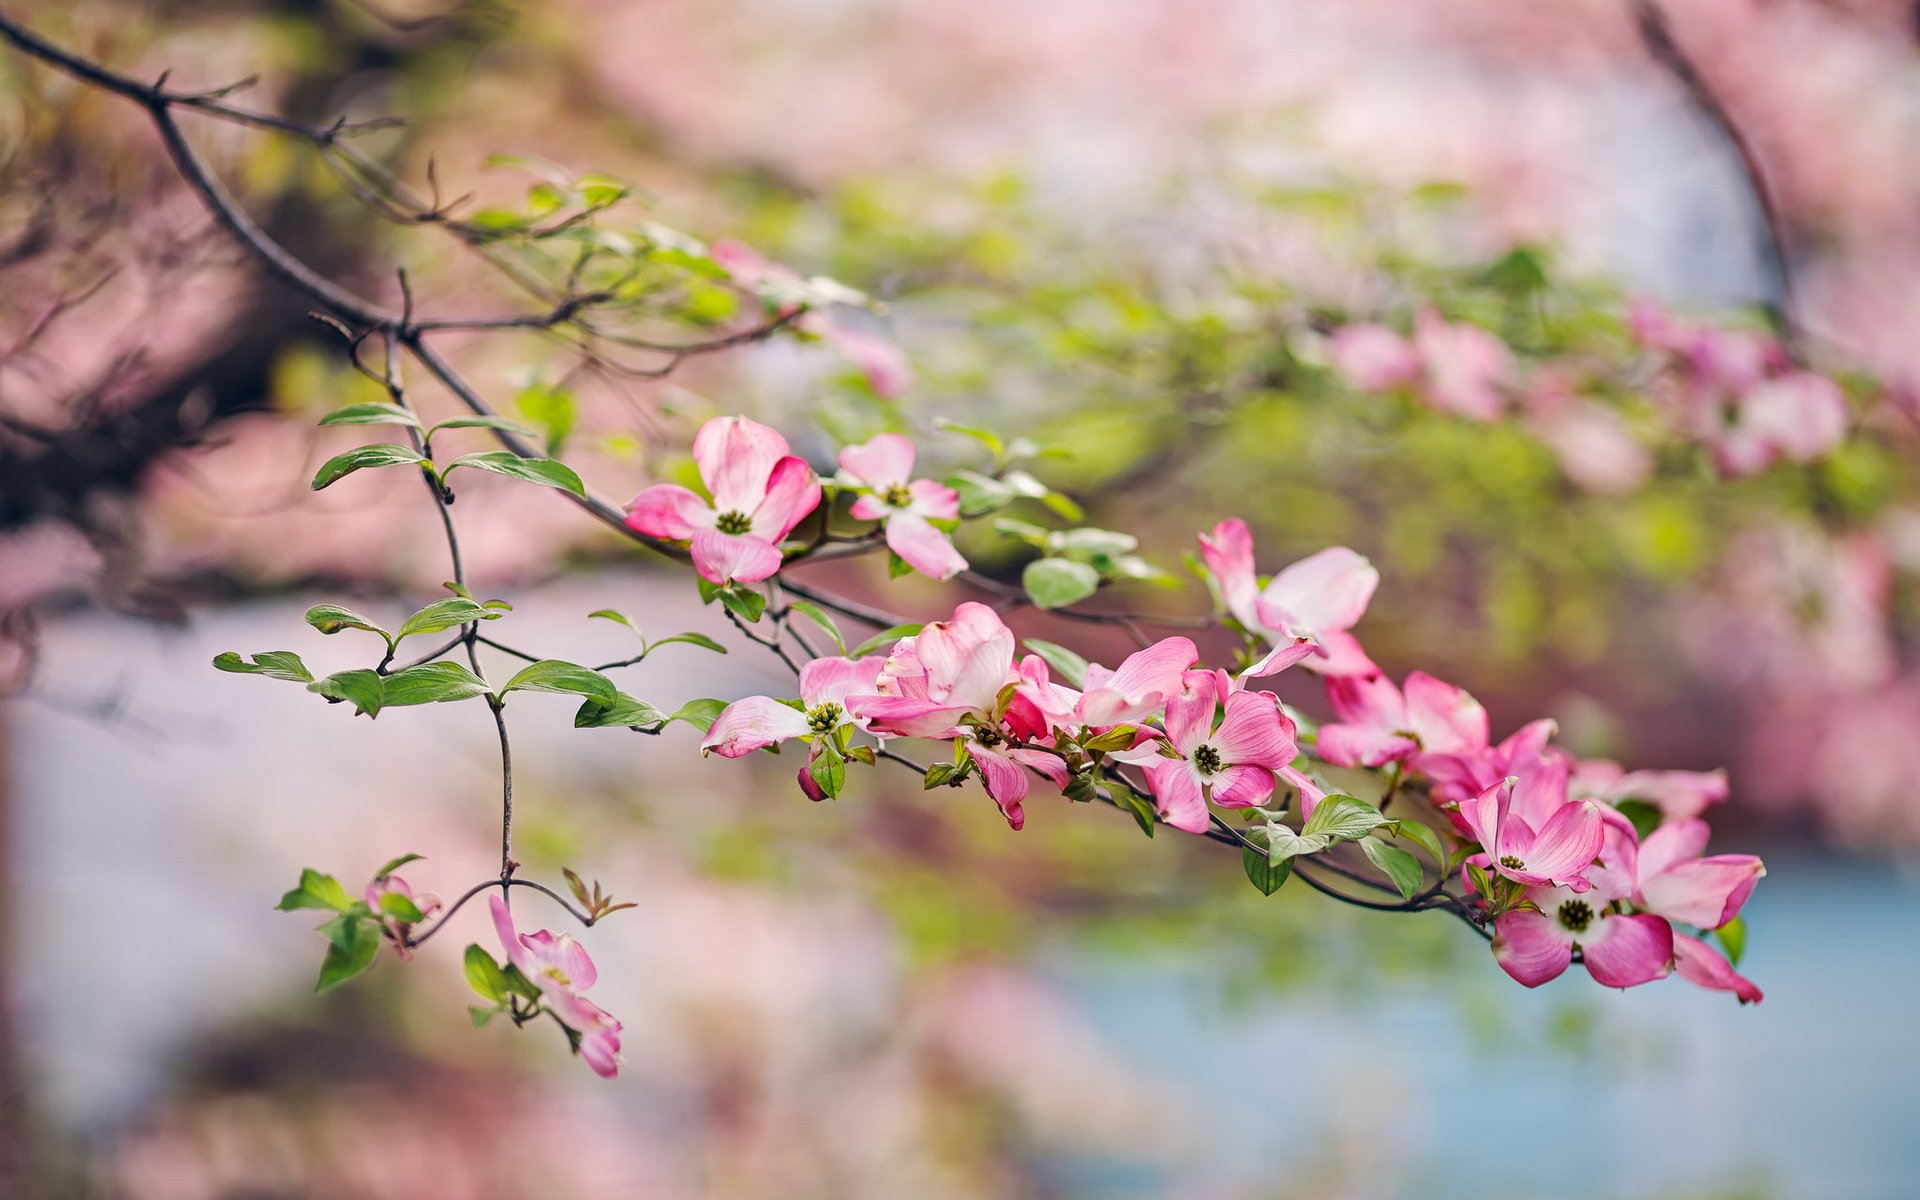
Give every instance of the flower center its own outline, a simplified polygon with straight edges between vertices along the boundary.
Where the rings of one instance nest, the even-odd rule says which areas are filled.
[[[809,727],[817,734],[825,734],[839,726],[843,710],[837,703],[827,701],[810,710],[806,715]]]
[[[716,529],[723,534],[740,535],[748,533],[751,528],[751,519],[748,515],[738,511],[729,511],[718,515],[716,522]]]
[[[990,727],[982,726],[975,729],[973,739],[976,743],[984,747],[991,748],[999,745],[1004,740],[1002,734],[997,730]]]
[[[1499,865],[1510,870],[1524,870],[1525,866],[1524,862],[1516,856],[1510,855],[1500,857]]]
[[[1220,752],[1210,745],[1204,743],[1193,752],[1192,761],[1196,769],[1203,775],[1212,775],[1224,768]]]
[[[904,508],[909,506],[912,500],[912,494],[905,483],[896,483],[887,488],[882,498],[889,506],[897,508]]]
[[[541,974],[556,981],[563,986],[570,986],[570,979],[556,966],[549,965],[542,969]]]
[[[1585,900],[1574,899],[1562,902],[1557,914],[1559,922],[1568,930],[1576,934],[1585,932],[1592,923],[1595,916],[1593,909]]]

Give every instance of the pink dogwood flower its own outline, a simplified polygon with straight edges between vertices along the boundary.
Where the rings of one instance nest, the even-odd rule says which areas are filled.
[[[404,959],[411,957],[405,938],[408,925],[415,923],[412,919],[391,913],[382,900],[389,895],[401,898],[414,907],[422,920],[436,911],[443,905],[439,897],[431,893],[415,893],[407,882],[398,875],[390,874],[371,880],[364,892],[365,902],[389,933],[399,956]]]
[[[1419,390],[1429,404],[1440,411],[1482,422],[1495,421],[1506,408],[1505,386],[1512,367],[1512,354],[1504,342],[1485,330],[1468,323],[1449,323],[1429,309],[1417,316],[1413,341],[1424,371]]]
[[[1160,813],[1169,825],[1187,832],[1203,833],[1209,824],[1207,801],[1229,808],[1257,806],[1274,792],[1276,775],[1296,757],[1296,728],[1271,693],[1235,690],[1225,672],[1194,671],[1187,674],[1187,690],[1167,703],[1164,721],[1168,748],[1179,757],[1155,757],[1145,768]],[[1214,714],[1225,704],[1217,727]]]
[[[890,549],[919,573],[938,580],[948,579],[967,567],[966,561],[954,548],[948,535],[930,522],[957,520],[960,508],[958,492],[928,479],[910,479],[915,460],[915,447],[902,435],[882,433],[863,444],[845,447],[837,459],[844,479],[867,492],[854,501],[850,515],[859,520],[883,521],[885,538]]]
[[[558,1020],[579,1036],[578,1052],[596,1074],[609,1079],[617,1074],[621,1044],[621,1023],[580,995],[597,981],[597,970],[585,949],[570,935],[543,931],[522,935],[516,930],[508,907],[499,894],[488,897],[494,925],[511,964],[540,990],[544,1002]]]
[[[1759,382],[1739,397],[1732,422],[1714,442],[1715,458],[1724,473],[1737,476],[1757,473],[1781,459],[1804,464],[1824,456],[1844,439],[1848,420],[1847,402],[1839,387],[1828,378],[1806,371],[1792,371]]]
[[[1703,855],[1710,833],[1705,821],[1685,820],[1663,824],[1637,843],[1630,824],[1609,824],[1603,862],[1628,888],[1627,896],[1638,909],[1705,930],[1717,929],[1734,918],[1766,871],[1761,859],[1752,855]]]
[[[1327,676],[1372,674],[1378,671],[1348,632],[1362,618],[1378,583],[1379,573],[1366,558],[1345,547],[1331,547],[1285,567],[1262,589],[1257,582],[1252,536],[1245,522],[1235,518],[1222,521],[1199,539],[1201,558],[1216,582],[1229,612],[1249,631],[1276,647],[1260,674],[1272,674],[1295,662]]]
[[[787,740],[801,737],[813,743],[807,760],[796,776],[803,792],[815,801],[825,798],[811,774],[812,763],[843,727],[864,728],[864,721],[849,711],[852,697],[873,695],[884,661],[879,658],[852,659],[834,657],[811,660],[802,667],[798,679],[802,709],[765,696],[747,697],[726,707],[702,741],[701,751],[733,759]]]
[[[1507,878],[1534,887],[1559,887],[1576,894],[1590,889],[1589,873],[1604,844],[1604,824],[1599,806],[1590,801],[1570,801],[1565,798],[1566,774],[1564,765],[1544,761],[1517,778],[1503,780],[1460,808],[1460,816],[1485,852],[1490,869]]]
[[[1113,671],[1097,664],[1089,664],[1084,680],[1086,687],[1075,705],[1074,716],[1080,725],[1098,728],[1140,723],[1164,709],[1169,700],[1183,692],[1187,673],[1198,662],[1199,654],[1193,642],[1185,637],[1170,637],[1130,655]]]
[[[1571,780],[1571,795],[1592,798],[1616,806],[1628,800],[1639,800],[1656,806],[1667,821],[1679,821],[1696,818],[1711,805],[1725,800],[1730,792],[1725,770],[1707,772],[1664,770],[1625,771],[1616,763],[1605,760],[1586,760],[1575,765]]]
[[[1418,753],[1445,754],[1477,753],[1487,747],[1487,716],[1483,707],[1468,693],[1417,670],[1406,677],[1404,692],[1383,675],[1334,677],[1325,681],[1329,702],[1342,721],[1321,726],[1315,748],[1318,756],[1334,766],[1376,768]]]
[[[690,543],[692,562],[702,578],[713,584],[750,583],[769,578],[781,568],[780,544],[795,525],[818,505],[822,492],[811,466],[789,452],[788,443],[778,432],[740,416],[706,421],[694,439],[693,454],[711,502],[678,485],[656,485],[641,492],[627,507],[626,525],[647,536]]]
[[[1513,979],[1532,989],[1565,973],[1577,948],[1590,975],[1603,986],[1625,988],[1664,978],[1673,968],[1677,943],[1669,922],[1655,915],[1614,912],[1613,903],[1625,898],[1605,872],[1596,872],[1598,883],[1584,894],[1565,887],[1530,887],[1525,895],[1540,911],[1512,910],[1496,918],[1492,947],[1496,961]]]

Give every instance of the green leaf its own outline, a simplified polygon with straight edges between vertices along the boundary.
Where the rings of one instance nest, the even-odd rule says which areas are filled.
[[[1059,680],[1074,688],[1083,688],[1088,664],[1087,660],[1072,650],[1052,642],[1029,638],[1024,643],[1028,650],[1037,655],[1047,663]]]
[[[358,938],[362,915],[357,913],[348,913],[339,916],[317,928],[335,947],[343,951],[352,951]]]
[[[294,682],[311,683],[314,678],[298,655],[290,652],[270,651],[256,654],[250,662],[233,652],[225,652],[215,657],[212,665],[218,670],[231,673],[261,674],[271,678]]]
[[[405,669],[386,676],[383,686],[382,701],[386,707],[399,707],[458,701],[488,694],[490,690],[486,682],[465,666],[451,661],[439,661]]]
[[[1619,802],[1617,808],[1633,825],[1639,838],[1643,840],[1658,828],[1662,821],[1662,813],[1656,806],[1646,801],[1634,799],[1627,799]]]
[[[478,944],[471,944],[465,949],[463,964],[465,977],[473,991],[481,997],[498,1005],[506,1002],[509,995],[507,978],[499,963],[484,949]]]
[[[350,474],[363,469],[408,464],[420,464],[426,461],[417,452],[405,446],[389,443],[363,446],[336,456],[322,465],[310,484],[311,490],[321,490]]]
[[[1303,824],[1302,833],[1306,835],[1322,834],[1332,839],[1351,840],[1360,838],[1387,821],[1377,808],[1352,796],[1332,795],[1321,801],[1310,818]]]
[[[413,900],[396,892],[387,892],[379,896],[379,914],[404,924],[415,924],[425,919],[425,915]]]
[[[299,885],[286,893],[275,907],[279,912],[312,909],[344,913],[350,910],[354,900],[334,877],[309,868],[303,870]]]
[[[729,653],[727,647],[707,635],[689,631],[663,638],[648,645],[646,652],[650,653],[662,646],[677,643],[691,644],[721,654]]]
[[[725,608],[747,623],[757,623],[766,608],[766,597],[760,592],[747,587],[737,585],[720,590],[717,597]]]
[[[626,615],[616,610],[608,609],[601,609],[588,614],[589,619],[603,619],[615,622],[626,627],[644,642],[645,638],[641,628]]]
[[[476,603],[471,599],[455,596],[430,603],[408,617],[399,630],[395,640],[418,634],[438,632],[479,621],[499,619],[504,614],[497,609]]]
[[[983,445],[999,461],[1004,457],[1005,448],[1002,438],[986,429],[964,425],[941,418],[935,418],[933,424],[935,428],[969,437]]]
[[[490,1009],[469,1005],[468,1010],[471,1023],[475,1029],[483,1028],[501,1011],[497,1009]]]
[[[1399,836],[1414,843],[1426,852],[1438,866],[1444,866],[1447,860],[1447,853],[1437,833],[1426,825],[1412,820],[1404,819],[1393,823],[1394,832]]]
[[[874,635],[854,648],[847,657],[861,658],[906,637],[917,635],[924,626],[920,624],[903,624],[893,626]]]
[[[337,942],[330,944],[314,990],[323,993],[341,985],[363,973],[373,965],[381,943],[381,937],[363,923],[354,922],[350,948],[344,950]]]
[[[545,431],[545,448],[549,455],[557,454],[574,427],[577,416],[577,403],[571,391],[542,384],[534,384],[521,391],[514,402],[521,413]]]
[[[420,422],[410,411],[395,404],[383,402],[370,402],[350,405],[334,411],[321,418],[318,424],[324,426],[369,425],[387,424],[420,428]]]
[[[1418,860],[1411,854],[1372,837],[1362,837],[1358,842],[1367,859],[1390,880],[1403,899],[1411,899],[1424,885],[1424,875]]]
[[[668,714],[644,701],[623,693],[618,693],[612,703],[604,703],[594,698],[585,699],[574,717],[574,727],[622,727],[652,729],[664,725],[669,719]]]
[[[409,853],[393,859],[384,864],[375,874],[374,878],[377,880],[386,878],[401,867],[415,861],[423,860],[424,856],[417,853]]]
[[[384,687],[381,677],[371,670],[357,669],[337,673],[309,684],[307,689],[332,701],[344,701],[352,704],[359,713],[375,718],[384,705]]]
[[[1096,564],[1102,559],[1114,559],[1133,553],[1138,547],[1138,539],[1131,535],[1115,531],[1089,527],[1052,532],[1048,537],[1049,550],[1057,554]]]
[[[1285,861],[1294,857],[1315,854],[1324,850],[1333,843],[1334,837],[1324,832],[1298,833],[1289,827],[1276,821],[1269,821],[1263,830],[1264,840],[1270,861]]]
[[[616,703],[620,694],[614,682],[605,675],[582,666],[560,660],[546,659],[529,665],[515,674],[501,690],[502,695],[515,691],[574,694],[588,697],[610,706]]]
[[[809,764],[809,775],[829,800],[838,798],[845,783],[846,766],[844,757],[832,742],[823,739],[817,743],[820,751]]]
[[[1159,814],[1152,804],[1144,798],[1136,795],[1129,788],[1117,787],[1110,790],[1116,806],[1132,815],[1144,834],[1150,838],[1154,836]]]
[[[928,790],[951,783],[961,770],[957,764],[950,762],[935,762],[926,769],[923,779],[923,790]]]
[[[386,630],[370,619],[346,607],[333,604],[320,604],[309,608],[305,614],[305,621],[324,635],[331,635],[346,629],[357,629],[377,633],[390,644],[395,639]]]
[[[958,492],[962,516],[975,517],[990,513],[1006,506],[1016,498],[1013,490],[999,480],[972,471],[959,471],[945,479],[946,486]]]
[[[789,608],[794,612],[806,618],[831,637],[837,651],[843,655],[845,651],[845,643],[835,623],[825,610],[810,601],[793,597],[789,602]]]
[[[556,460],[540,458],[523,458],[509,451],[502,450],[463,455],[447,465],[442,475],[450,475],[455,468],[465,466],[545,486],[561,489],[583,499],[587,496],[584,484],[573,469]]]
[[[693,726],[703,734],[707,733],[726,706],[726,701],[709,698],[690,700],[673,713],[668,722],[681,721]]]
[[[426,432],[429,438],[445,429],[482,428],[510,433],[525,437],[538,436],[539,431],[526,423],[495,415],[477,415],[454,418],[436,423]]]
[[[509,963],[503,967],[503,974],[509,991],[531,1001],[538,1001],[542,998],[538,986],[533,983],[516,967]]]
[[[1743,956],[1747,940],[1747,933],[1744,917],[1738,915],[1714,931],[1726,952],[1731,966],[1737,969]]]
[[[1093,595],[1100,583],[1099,573],[1091,565],[1062,558],[1048,557],[1028,563],[1022,574],[1022,585],[1037,607],[1047,609],[1065,607]]]
[[[1279,890],[1291,875],[1291,857],[1272,859],[1261,850],[1250,847],[1242,847],[1243,870],[1251,883],[1264,895],[1270,896]],[[1263,842],[1263,830],[1254,830],[1249,832],[1249,841]]]

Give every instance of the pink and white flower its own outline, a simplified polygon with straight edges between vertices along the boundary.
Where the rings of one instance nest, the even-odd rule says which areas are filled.
[[[1703,820],[1683,820],[1664,824],[1637,842],[1630,825],[1609,824],[1603,857],[1607,866],[1628,888],[1627,896],[1638,909],[1705,930],[1720,928],[1736,916],[1766,870],[1761,859],[1752,855],[1704,855],[1710,830]]]
[[[1492,947],[1496,962],[1514,979],[1531,989],[1564,974],[1577,948],[1591,977],[1604,986],[1626,988],[1663,978],[1673,970],[1677,941],[1668,922],[1657,916],[1616,912],[1613,903],[1624,898],[1610,877],[1596,871],[1597,883],[1583,894],[1566,887],[1530,887],[1525,895],[1540,911],[1514,910],[1496,917]]]
[[[1296,729],[1272,693],[1235,690],[1225,672],[1194,671],[1187,674],[1187,690],[1168,702],[1164,721],[1168,749],[1178,757],[1155,756],[1145,767],[1160,815],[1169,825],[1188,832],[1201,833],[1208,827],[1208,800],[1228,808],[1258,806],[1274,792],[1276,775],[1296,757]],[[1219,722],[1215,724],[1216,710],[1222,710]]]
[[[1379,573],[1366,558],[1345,547],[1330,547],[1284,568],[1262,589],[1256,577],[1252,536],[1245,522],[1235,518],[1220,522],[1211,532],[1200,537],[1200,553],[1229,611],[1244,628],[1276,647],[1259,673],[1272,674],[1295,662],[1326,676],[1374,674],[1378,671],[1348,632],[1361,619],[1378,584]]]
[[[512,966],[540,990],[543,1002],[560,1022],[579,1036],[579,1054],[596,1073],[609,1079],[618,1073],[622,1024],[579,994],[595,983],[598,973],[588,953],[572,936],[544,930],[531,934],[521,934],[515,929],[508,906],[499,895],[491,895],[489,905],[495,927]]]
[[[790,739],[819,737],[835,733],[842,726],[864,727],[864,723],[848,708],[852,696],[873,696],[885,661],[879,658],[854,659],[831,657],[811,660],[802,667],[798,679],[803,708],[798,708],[766,696],[751,696],[726,706],[701,744],[701,754],[716,754],[726,758],[736,758]]]
[[[1342,721],[1321,726],[1315,748],[1318,756],[1334,766],[1374,768],[1421,753],[1451,755],[1479,753],[1487,746],[1488,719],[1485,710],[1469,693],[1417,670],[1406,677],[1404,692],[1383,675],[1331,677],[1325,682],[1329,702]]]
[[[751,583],[773,576],[782,564],[780,542],[819,502],[822,492],[812,469],[804,460],[791,454],[786,440],[775,431],[741,416],[706,421],[694,439],[693,453],[701,478],[712,496],[709,502],[683,486],[662,484],[647,488],[627,505],[626,525],[638,532],[661,539],[690,542],[693,564],[702,578],[713,584]]]
[[[373,879],[365,889],[364,900],[375,916],[389,932],[398,954],[402,959],[412,957],[406,941],[407,927],[414,923],[413,919],[391,913],[382,901],[389,895],[398,897],[412,905],[422,920],[442,907],[442,901],[435,894],[423,892],[416,894],[405,880],[397,875],[389,874]]]
[[[960,509],[958,493],[928,479],[911,479],[916,453],[912,441],[898,434],[881,433],[863,444],[843,448],[838,460],[843,480],[865,491],[852,505],[851,515],[858,520],[882,521],[888,548],[920,573],[938,580],[946,580],[967,567],[966,560],[954,549],[948,534],[930,522],[957,520]]]
[[[1592,887],[1589,875],[1604,843],[1604,825],[1599,806],[1590,801],[1568,801],[1565,797],[1566,776],[1564,764],[1540,763],[1519,777],[1501,781],[1461,807],[1460,817],[1485,851],[1489,868],[1501,876],[1529,886],[1564,888],[1577,895]]]
[[[1781,459],[1804,464],[1824,456],[1845,438],[1849,413],[1843,392],[1831,379],[1806,371],[1793,371],[1758,382],[1738,399],[1731,424],[1722,431],[1714,442],[1715,459],[1725,473],[1736,476],[1757,473]]]

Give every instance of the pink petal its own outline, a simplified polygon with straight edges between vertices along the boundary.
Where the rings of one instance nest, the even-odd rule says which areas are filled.
[[[1170,695],[1181,690],[1185,673],[1197,663],[1199,655],[1194,643],[1186,637],[1168,637],[1129,656],[1105,682],[1105,686],[1131,698],[1153,694]]]
[[[1796,371],[1764,381],[1745,394],[1739,405],[1739,425],[1743,431],[1776,449],[1793,462],[1808,462],[1825,454],[1845,438],[1848,416],[1846,400],[1839,387],[1830,380],[1810,372]]]
[[[979,768],[984,789],[1000,808],[1011,827],[1018,832],[1024,825],[1023,801],[1029,788],[1028,777],[1021,767],[1002,751],[988,749],[977,745],[968,746],[969,752]]]
[[[1358,640],[1348,633],[1340,631],[1319,631],[1314,634],[1319,646],[1316,655],[1302,664],[1305,670],[1327,677],[1356,676],[1377,676],[1381,674],[1380,668],[1368,657]]]
[[[675,485],[655,485],[644,490],[627,505],[625,521],[628,527],[648,536],[672,540],[690,540],[699,529],[713,527],[715,514],[705,501],[686,488]]]
[[[597,970],[588,952],[577,940],[568,935],[561,935],[557,940],[557,964],[566,976],[572,988],[579,992],[591,988],[597,980]]]
[[[530,978],[537,973],[537,968],[514,927],[509,907],[499,894],[489,895],[489,908],[495,928],[505,950],[509,962]]]
[[[1611,800],[1639,799],[1654,804],[1669,818],[1696,817],[1709,805],[1725,800],[1730,792],[1725,771],[1702,772],[1684,771],[1638,771],[1619,777],[1611,786],[1608,796]]]
[[[1693,819],[1667,822],[1648,835],[1638,848],[1636,877],[1652,878],[1680,863],[1699,858],[1705,852],[1710,836],[1710,828],[1704,821]]]
[[[739,416],[708,420],[697,433],[693,445],[693,454],[702,478],[713,497],[715,511],[751,514],[765,496],[767,482],[775,463],[790,453],[787,442],[777,431]]]
[[[890,549],[917,572],[932,579],[946,580],[967,568],[967,562],[955,549],[947,534],[928,523],[926,519],[911,512],[897,511],[886,520],[885,539]]]
[[[875,436],[866,443],[844,447],[838,457],[838,466],[861,485],[880,492],[908,482],[916,457],[915,447],[909,438],[893,433],[883,433]]]
[[[1266,801],[1276,789],[1274,771],[1259,766],[1231,765],[1215,775],[1211,781],[1211,796],[1214,803],[1226,808],[1242,808],[1258,806]]]
[[[737,758],[782,741],[807,735],[811,731],[806,714],[769,697],[752,696],[728,705],[711,727],[701,745],[702,753],[713,753],[725,758]]]
[[[1641,896],[1648,911],[1705,929],[1719,928],[1735,916],[1765,872],[1761,859],[1750,855],[1718,855],[1680,863],[1642,881]]]
[[[1201,558],[1218,585],[1227,608],[1244,625],[1257,625],[1254,615],[1254,601],[1257,591],[1251,534],[1245,522],[1236,518],[1220,522],[1211,533],[1199,537]]]
[[[1290,763],[1297,755],[1294,724],[1282,711],[1278,699],[1271,692],[1236,692],[1228,698],[1221,724],[1208,741],[1217,747],[1227,764],[1258,766],[1273,770]]]
[[[850,697],[849,711],[866,722],[869,730],[878,735],[923,738],[944,738],[949,736],[962,718],[975,710],[966,705],[954,706],[930,700],[901,696]]]
[[[1398,732],[1409,730],[1406,706],[1399,688],[1383,675],[1328,677],[1324,683],[1329,703],[1342,722],[1364,725],[1386,732]]]
[[[1633,914],[1601,917],[1580,941],[1584,963],[1594,979],[1604,986],[1622,988],[1640,985],[1666,976],[1671,971],[1675,955],[1674,936],[1668,922],[1656,916]]]
[[[1290,766],[1278,768],[1276,773],[1279,779],[1291,785],[1299,794],[1300,812],[1302,818],[1310,818],[1318,804],[1326,798],[1327,793],[1308,775]]]
[[[583,1036],[580,1046],[580,1057],[601,1078],[614,1078],[618,1072],[620,1041],[616,1025],[615,1030],[597,1029]]]
[[[777,544],[806,516],[818,506],[823,493],[812,467],[799,457],[788,456],[777,460],[766,480],[764,499],[750,511],[752,534]]]
[[[1331,547],[1282,569],[1264,591],[1263,598],[1284,610],[1291,617],[1290,625],[1303,626],[1314,632],[1347,630],[1362,618],[1379,580],[1379,573],[1366,558],[1345,547]]]
[[[1583,876],[1599,853],[1603,842],[1603,829],[1598,807],[1588,800],[1564,805],[1538,833],[1524,853],[1525,871],[1512,873],[1515,878],[1530,876],[1583,890]]]
[[[880,396],[890,399],[897,398],[912,386],[914,375],[905,355],[895,343],[883,337],[827,319],[819,330],[823,339],[862,370],[870,387]]]
[[[930,480],[922,479],[913,481],[909,486],[909,493],[911,497],[910,510],[923,517],[941,520],[953,520],[960,516],[960,501],[958,491]]]
[[[1351,387],[1360,392],[1379,394],[1410,384],[1419,377],[1420,361],[1411,343],[1397,332],[1377,324],[1357,323],[1344,326],[1335,332],[1329,343],[1329,360],[1335,372]]]
[[[828,702],[839,704],[844,708],[850,695],[874,695],[886,660],[874,656],[863,658],[825,657],[809,661],[801,669],[798,680],[802,698],[809,709]]]
[[[780,550],[769,541],[750,535],[727,535],[712,529],[696,531],[690,543],[692,561],[698,574],[711,583],[722,585],[734,582],[747,583],[760,581],[778,572],[783,561]]]
[[[1673,938],[1676,968],[1682,977],[1701,987],[1734,992],[1740,1003],[1759,1003],[1763,998],[1762,990],[1738,974],[1721,954],[1699,939],[1676,933]]]
[[[1378,768],[1389,762],[1407,758],[1418,750],[1416,743],[1405,737],[1381,729],[1362,725],[1331,724],[1320,726],[1315,747],[1316,755],[1333,766]]]
[[[828,798],[826,792],[814,778],[811,769],[812,761],[810,756],[809,762],[799,767],[796,773],[796,782],[804,795],[813,802],[821,802]]]
[[[914,650],[927,673],[930,697],[968,706],[985,714],[992,709],[999,690],[1011,677],[1015,637],[991,608],[972,601],[960,604],[949,621],[929,624],[914,638]]]
[[[1490,856],[1497,858],[1501,852],[1499,846],[1501,826],[1505,821],[1514,785],[1518,781],[1508,776],[1459,806],[1459,816],[1474,838]]]
[[[1467,692],[1416,670],[1408,675],[1405,684],[1405,707],[1410,729],[1418,735],[1423,749],[1438,752],[1459,752],[1483,749],[1488,745],[1488,719],[1484,708]]]
[[[1209,827],[1209,816],[1201,785],[1187,762],[1161,758],[1145,767],[1160,817],[1170,826],[1191,833],[1202,833]]]
[[[1163,722],[1169,742],[1183,754],[1189,754],[1207,739],[1212,732],[1218,694],[1210,687],[1181,694],[1168,701]]]
[[[1416,320],[1415,343],[1424,365],[1423,395],[1435,409],[1480,421],[1491,421],[1499,417],[1506,405],[1500,387],[1510,370],[1513,358],[1506,345],[1487,331],[1466,323],[1450,324],[1431,311],[1422,312]]]
[[[1045,777],[1057,787],[1064,788],[1071,782],[1072,774],[1067,765],[1058,755],[1048,751],[1030,748],[1013,748],[1006,752],[1012,759],[1034,770]]]
[[[1570,764],[1564,757],[1557,757],[1513,763],[1509,773],[1517,778],[1510,806],[1511,812],[1526,822],[1529,828],[1541,829],[1568,804],[1568,780]]]
[[[870,495],[861,495],[856,497],[849,509],[849,515],[856,520],[869,521],[884,521],[898,510],[885,502],[882,498]]]
[[[1279,643],[1265,655],[1241,673],[1240,679],[1264,678],[1273,676],[1296,664],[1313,659],[1320,649],[1314,641],[1304,635]]]
[[[1503,914],[1495,919],[1495,935],[1492,946],[1496,962],[1514,979],[1529,988],[1537,987],[1561,975],[1572,962],[1573,939],[1555,920],[1538,912],[1516,911]]]

